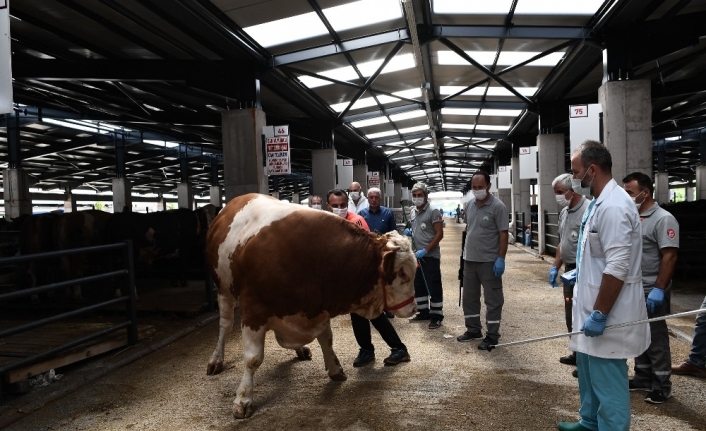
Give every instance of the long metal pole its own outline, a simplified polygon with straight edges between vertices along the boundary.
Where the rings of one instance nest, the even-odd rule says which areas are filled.
[[[658,317],[646,319],[630,322],[626,322],[607,326],[604,330],[609,330],[624,327],[647,323],[655,322],[669,319],[682,317],[702,313],[706,313],[706,308],[700,309]],[[547,336],[524,340],[498,344],[494,346],[489,346],[489,351],[498,347],[505,347],[530,343],[552,339],[575,335],[583,334],[582,330],[557,334]]]

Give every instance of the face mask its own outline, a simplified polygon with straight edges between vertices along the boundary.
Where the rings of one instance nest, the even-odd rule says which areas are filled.
[[[347,208],[333,208],[333,213],[338,216],[345,218],[347,214]]]
[[[321,210],[322,206],[319,204],[312,204],[311,208],[313,209],[320,210]]]
[[[639,212],[639,210],[646,199],[646,197],[642,199],[642,201],[638,203],[637,200],[638,196],[639,197],[639,194],[638,195],[632,198],[636,206],[636,208]],[[643,193],[641,192],[640,192],[641,195]]]
[[[360,197],[360,192],[350,192],[350,198],[353,200],[358,200]]]
[[[487,190],[483,189],[484,190],[474,190],[472,191],[475,198],[480,201],[481,200],[485,199],[487,195]]]
[[[565,207],[569,205],[570,204],[570,200],[566,198],[567,197],[563,194],[559,195],[555,195],[556,200],[558,205],[562,207]]]
[[[424,199],[423,197],[419,198],[414,198],[414,197],[411,199],[413,204],[418,207],[422,206],[424,203]]]
[[[584,175],[581,179],[573,179],[572,177],[572,189],[577,193],[581,193],[583,188],[582,183],[588,172],[588,168]],[[589,183],[589,187],[590,189],[590,185]],[[591,182],[592,184],[592,179]]]

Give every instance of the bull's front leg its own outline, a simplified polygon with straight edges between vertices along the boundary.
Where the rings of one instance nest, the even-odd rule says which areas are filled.
[[[326,369],[331,380],[338,381],[343,381],[347,380],[347,377],[343,370],[339,361],[333,349],[333,335],[329,322],[324,330],[317,338],[321,348],[323,355]]]
[[[207,367],[207,375],[219,374],[223,370],[224,358],[224,348],[226,339],[231,332],[233,327],[234,317],[234,311],[238,304],[234,297],[230,294],[224,295],[219,292],[217,296],[220,316],[219,323],[219,335],[216,347],[211,357]]]
[[[237,391],[237,395],[234,401],[233,408],[233,414],[235,418],[240,419],[250,417],[253,412],[252,400],[253,384],[253,377],[258,367],[262,364],[264,356],[264,349],[265,335],[267,331],[266,326],[262,326],[256,331],[244,326],[242,329],[242,335],[244,370],[243,377]]]

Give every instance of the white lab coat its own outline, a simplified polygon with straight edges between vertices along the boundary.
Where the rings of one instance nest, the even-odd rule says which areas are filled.
[[[578,245],[581,249],[578,280],[574,288],[573,315],[573,328],[578,331],[592,312],[598,294],[603,274],[609,274],[625,282],[613,307],[608,314],[607,325],[646,319],[647,315],[642,283],[641,270],[642,237],[640,220],[633,199],[612,179],[602,191],[585,222],[582,240]],[[649,324],[640,324],[605,331],[603,335],[596,337],[587,337],[582,334],[571,336],[570,350],[608,359],[625,359],[639,356],[647,349],[650,343]]]

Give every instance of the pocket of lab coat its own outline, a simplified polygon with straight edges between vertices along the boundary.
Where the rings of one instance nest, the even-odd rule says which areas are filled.
[[[605,258],[605,253],[603,249],[602,245],[600,241],[599,234],[596,232],[589,232],[589,236],[588,238],[590,249],[591,256],[601,258]]]

